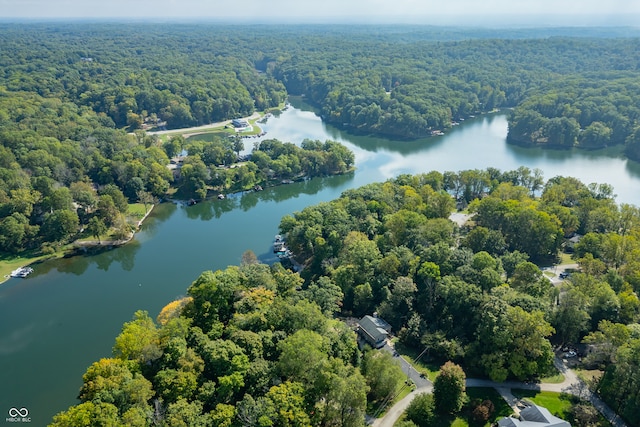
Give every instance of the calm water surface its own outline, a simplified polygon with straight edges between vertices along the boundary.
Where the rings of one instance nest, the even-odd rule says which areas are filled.
[[[131,244],[96,255],[72,258],[44,263],[35,267],[35,271],[27,280],[11,279],[0,286],[0,420],[6,417],[10,407],[27,408],[33,425],[46,425],[54,414],[77,402],[76,398],[84,371],[93,361],[110,356],[115,337],[137,309],[147,310],[154,318],[165,304],[185,293],[188,286],[201,272],[238,264],[243,252],[250,249],[264,262],[274,261],[269,248],[282,216],[298,211],[309,205],[337,198],[343,190],[394,177],[398,174],[494,167],[504,170],[514,169],[522,165],[543,170],[547,179],[557,175],[576,176],[584,182],[607,182],[614,185],[619,202],[639,204],[640,165],[625,160],[615,151],[582,152],[527,149],[506,145],[507,123],[504,114],[484,116],[468,121],[441,137],[409,142],[349,135],[326,125],[302,103],[294,100],[294,106],[263,125],[268,137],[298,143],[305,138],[341,141],[355,152],[357,171],[351,175],[312,180],[188,207],[166,204],[158,206]]]

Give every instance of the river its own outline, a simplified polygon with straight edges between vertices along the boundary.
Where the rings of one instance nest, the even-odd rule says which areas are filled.
[[[341,141],[355,152],[357,171],[348,175],[306,181],[186,207],[163,203],[153,211],[131,244],[96,255],[75,257],[38,264],[28,279],[11,279],[0,286],[0,413],[6,417],[10,408],[27,408],[32,425],[46,425],[54,414],[77,402],[76,398],[85,368],[100,358],[110,356],[113,343],[123,324],[139,309],[147,310],[154,318],[164,305],[185,293],[188,286],[201,272],[238,264],[244,251],[251,250],[264,262],[274,261],[270,246],[281,217],[313,204],[337,198],[344,190],[407,173],[496,167],[505,171],[522,166],[542,169],[547,179],[557,175],[574,176],[585,182],[607,182],[614,186],[619,202],[640,204],[640,165],[623,159],[615,149],[590,152],[527,149],[506,144],[507,118],[501,113],[482,116],[466,121],[443,136],[408,142],[350,135],[327,125],[299,100],[294,99],[292,107],[262,125],[268,137],[298,143],[305,138]]]

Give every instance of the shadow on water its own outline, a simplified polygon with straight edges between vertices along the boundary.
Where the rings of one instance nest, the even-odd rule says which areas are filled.
[[[223,200],[214,199],[191,206],[185,207],[186,216],[190,219],[199,219],[205,221],[219,218],[225,214],[240,209],[245,212],[250,210],[262,202],[274,202],[278,203],[290,199],[299,197],[301,195],[314,195],[325,189],[332,188],[338,188],[343,186],[354,178],[354,171],[347,174],[321,178],[316,178],[295,182],[291,184],[285,184],[267,188],[260,192],[251,191],[240,193],[230,194]]]
[[[79,276],[85,273],[91,265],[95,264],[98,270],[108,271],[114,262],[120,265],[124,271],[132,271],[135,266],[135,257],[142,244],[141,240],[148,240],[155,235],[161,223],[169,219],[178,207],[172,203],[163,203],[157,205],[145,221],[142,227],[143,233],[139,233],[127,244],[120,246],[103,245],[92,248],[78,249],[75,254],[56,260],[39,263],[34,270],[33,277],[37,277],[55,271],[62,273],[68,273]]]
[[[114,262],[120,265],[123,270],[128,271],[132,271],[135,266],[135,256],[142,245],[135,239],[120,247],[106,246],[90,249],[86,251],[79,251],[77,255],[66,257],[56,260],[49,261],[38,265],[34,272],[33,277],[45,275],[52,271],[56,271],[62,273],[69,273],[78,276],[84,274],[89,267],[94,263],[99,270],[108,271],[111,266]]]

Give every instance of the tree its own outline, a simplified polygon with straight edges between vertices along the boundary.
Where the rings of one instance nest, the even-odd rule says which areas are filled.
[[[66,210],[58,210],[46,215],[41,229],[43,234],[48,241],[56,242],[65,240],[78,231],[79,220],[78,216],[74,211]]]
[[[89,401],[71,407],[66,411],[62,412],[55,415],[51,426],[56,427],[89,427],[98,425],[105,426],[114,426],[119,424],[118,414],[118,410],[113,404],[101,402],[97,403]]]
[[[311,423],[306,408],[304,396],[304,388],[301,383],[288,381],[276,386],[271,387],[265,396],[266,402],[266,416],[274,424],[265,424],[261,422],[261,425],[272,425],[284,427],[310,427]]]
[[[100,196],[97,205],[97,217],[108,227],[113,226],[116,222],[119,215],[119,212],[111,196],[107,194]]]
[[[419,427],[428,427],[432,425],[435,415],[434,395],[427,393],[420,393],[413,399],[407,408],[405,417]]]
[[[511,284],[515,289],[537,298],[541,298],[547,296],[552,288],[552,284],[544,275],[538,266],[530,262],[527,261],[519,263],[516,267],[511,280]]]
[[[160,371],[155,377],[154,381],[156,385],[155,389],[165,403],[172,403],[182,399],[190,400],[196,391],[198,378],[195,373],[171,369],[166,369]]]
[[[558,304],[552,313],[551,318],[551,323],[556,330],[556,334],[562,343],[577,343],[583,333],[589,330],[589,325],[590,317],[587,311],[587,300],[583,294],[573,287],[569,287],[567,291],[562,294]]]
[[[328,315],[332,315],[340,311],[344,295],[341,288],[337,285],[327,276],[321,276],[318,280],[314,282],[306,289],[305,293],[308,299],[318,304],[323,312]]]
[[[340,359],[333,359],[329,370],[324,371],[322,382],[326,385],[326,390],[315,406],[318,413],[314,418],[320,420],[320,425],[328,426],[333,425],[347,427],[361,427],[364,419],[367,401],[366,395],[367,389],[364,377],[360,373],[358,369],[344,364]]]
[[[127,200],[122,191],[116,186],[112,184],[108,184],[101,189],[99,194],[102,196],[106,195],[110,196],[115,206],[120,213],[126,213],[128,209],[128,205]]]
[[[527,312],[520,307],[512,307],[505,302],[494,297],[484,304],[482,308],[484,314],[478,326],[476,333],[477,338],[472,350],[466,355],[472,360],[480,365],[493,381],[505,381],[510,375],[522,380],[544,374],[553,362],[553,354],[551,345],[547,339],[555,330],[544,319],[544,314],[539,311]]]
[[[607,320],[601,320],[598,325],[598,330],[590,333],[584,337],[583,342],[590,345],[590,351],[586,358],[586,362],[595,364],[604,363],[608,364],[614,362],[618,348],[627,343],[631,335],[629,330],[626,325],[618,323],[613,323]]]
[[[83,376],[83,384],[80,390],[79,397],[82,402],[105,403],[113,404],[121,414],[135,406],[147,409],[147,403],[154,393],[150,382],[136,371],[137,367],[135,363],[117,359],[103,359],[91,365]]]
[[[325,338],[318,333],[302,329],[297,331],[292,335],[280,342],[278,346],[281,353],[278,363],[278,370],[282,376],[292,381],[296,381],[312,387],[322,370],[326,369],[328,361],[326,352],[327,348],[327,342]]]
[[[105,234],[109,230],[104,223],[100,218],[96,217],[92,217],[89,221],[88,226],[87,224],[86,230],[89,234],[97,239],[100,244],[101,241],[101,236]]]
[[[181,399],[168,405],[164,419],[166,425],[181,427],[203,427],[211,425],[211,417],[207,414],[203,414],[203,403],[197,400],[190,402],[185,399]]]
[[[29,221],[22,213],[14,212],[13,214],[0,220],[0,249],[11,253],[15,253],[22,250],[28,238],[37,228],[29,225]]]
[[[159,348],[158,333],[156,326],[146,311],[138,310],[134,315],[134,319],[130,322],[125,323],[120,334],[116,339],[113,351],[116,356],[124,360],[136,360],[144,363],[152,361],[160,357],[161,353]]]
[[[440,369],[437,377],[434,382],[434,398],[435,408],[438,412],[446,414],[453,414],[459,412],[466,402],[467,398],[465,391],[465,381],[466,375],[460,366],[448,361]]]
[[[363,373],[366,383],[369,388],[368,396],[373,401],[380,401],[397,392],[402,384],[404,376],[402,369],[395,359],[388,352],[380,352],[371,350],[365,353],[363,361]]]
[[[414,300],[418,289],[415,283],[409,277],[399,277],[394,281],[390,296],[379,307],[379,311],[381,316],[392,325],[395,330],[400,330],[414,310]]]

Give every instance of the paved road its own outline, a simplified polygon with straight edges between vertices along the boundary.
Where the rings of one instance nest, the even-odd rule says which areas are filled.
[[[376,419],[371,423],[373,427],[392,427],[401,416],[414,398],[421,393],[431,393],[433,390],[433,384],[427,378],[422,376],[412,365],[408,360],[398,354],[392,346],[387,343],[381,350],[391,353],[400,364],[403,371],[412,382],[416,385],[416,389],[402,399],[389,409],[383,418]]]
[[[393,427],[396,421],[400,418],[411,402],[418,394],[423,393],[430,393],[433,391],[432,387],[430,388],[419,388],[415,390],[406,396],[392,407],[390,408],[383,418],[379,418],[373,421],[372,427]]]
[[[552,267],[547,267],[543,268],[543,271],[551,272],[555,275],[548,279],[556,286],[562,283],[564,280],[559,277],[560,274],[564,272],[569,272],[579,270],[579,265],[576,263],[569,264],[563,264]]]
[[[410,360],[405,359],[405,357],[399,355],[391,345],[387,342],[382,350],[386,351],[394,355],[394,358],[398,360],[403,371],[411,381],[415,384],[417,389],[423,388],[427,388],[432,387],[432,383],[427,378],[422,376],[412,365]]]
[[[614,427],[627,427],[626,423],[619,418],[598,396],[590,391],[586,385],[577,376],[573,370],[569,369],[563,361],[556,357],[553,363],[564,376],[564,382],[555,384],[547,383],[534,383],[511,381],[499,383],[488,380],[468,378],[466,382],[466,387],[491,387],[496,389],[512,408],[515,407],[516,400],[511,393],[511,389],[537,390],[569,393],[589,401]],[[403,369],[416,384],[417,389],[390,408],[383,418],[377,419],[372,423],[372,427],[392,427],[406,409],[416,395],[422,393],[428,393],[433,391],[433,385],[428,379],[422,378],[404,357],[398,356]],[[383,349],[394,354],[395,350],[387,344]]]
[[[220,122],[194,127],[168,130],[162,131],[155,131],[147,132],[147,134],[152,135],[177,134],[180,133],[184,135],[187,134],[194,134],[201,131],[210,130],[211,128],[215,128],[225,126],[231,122],[231,120],[228,120]],[[256,112],[249,116],[242,119],[247,121],[255,119],[260,117],[260,113]]]

